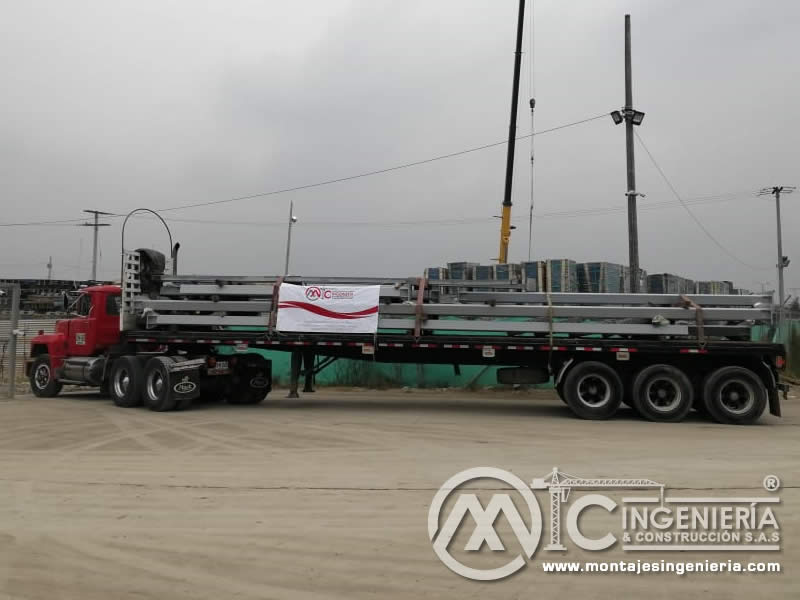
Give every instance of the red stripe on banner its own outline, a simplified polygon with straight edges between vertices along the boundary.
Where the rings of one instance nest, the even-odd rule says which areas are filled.
[[[284,301],[279,303],[279,308],[296,308],[308,311],[321,316],[334,319],[359,319],[378,313],[378,306],[373,307],[359,311],[345,313],[341,313],[327,309],[321,306],[309,303],[297,301]]]

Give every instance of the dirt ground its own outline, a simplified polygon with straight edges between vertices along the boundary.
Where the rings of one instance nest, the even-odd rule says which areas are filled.
[[[186,412],[155,414],[142,409],[120,409],[91,393],[74,393],[47,400],[24,396],[0,405],[0,597],[37,599],[186,598],[198,599],[257,598],[569,598],[710,598],[796,597],[800,589],[800,489],[800,407],[790,398],[782,420],[766,415],[757,426],[721,426],[693,416],[682,424],[647,424],[626,410],[609,422],[586,422],[573,418],[552,392],[510,393],[323,391],[290,401],[278,390],[260,407],[207,404]],[[778,575],[584,575],[544,574],[541,560],[612,560],[624,557],[620,549],[600,557],[571,547],[563,558],[537,554],[522,572],[494,584],[469,581],[449,571],[435,556],[427,532],[427,513],[435,491],[452,475],[471,466],[493,466],[514,472],[524,480],[545,476],[555,466],[584,477],[648,477],[688,495],[764,495],[761,481],[768,472],[783,480],[778,514],[784,542],[782,552],[713,555],[722,560],[780,560],[785,571]],[[711,557],[695,552],[676,557],[681,560],[704,560]],[[677,558],[662,553],[647,559]],[[539,498],[547,516],[546,495]]]

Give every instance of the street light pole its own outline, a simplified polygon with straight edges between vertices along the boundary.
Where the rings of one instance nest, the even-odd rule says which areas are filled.
[[[633,108],[632,91],[631,42],[631,32],[630,15],[625,15],[625,106],[620,110],[609,113],[615,124],[620,125],[624,120],[626,133],[626,157],[628,212],[628,235],[630,282],[630,292],[635,293],[640,292],[639,266],[637,200],[638,194],[636,190],[634,150],[634,132],[633,127],[641,125],[644,113]]]
[[[293,224],[297,221],[297,217],[293,213],[293,201],[290,201],[288,224],[287,239],[285,262],[284,277],[288,276],[289,268],[290,255],[291,245],[291,237]]]

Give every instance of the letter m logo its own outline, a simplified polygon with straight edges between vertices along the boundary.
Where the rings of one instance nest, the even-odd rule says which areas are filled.
[[[508,494],[494,494],[485,510],[475,494],[465,493],[460,495],[434,543],[436,550],[445,551],[463,520],[466,513],[470,514],[477,525],[463,549],[467,551],[479,551],[485,542],[492,551],[503,551],[505,548],[493,526],[499,514],[503,512],[527,557],[532,557],[538,544],[540,531],[536,523],[532,523],[529,530]]]

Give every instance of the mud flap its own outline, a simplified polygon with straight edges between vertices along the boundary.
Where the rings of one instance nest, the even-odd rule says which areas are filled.
[[[200,365],[206,362],[202,359],[191,361],[177,362],[172,365],[170,369],[170,392],[172,399],[178,402],[185,400],[192,400],[200,396]]]

